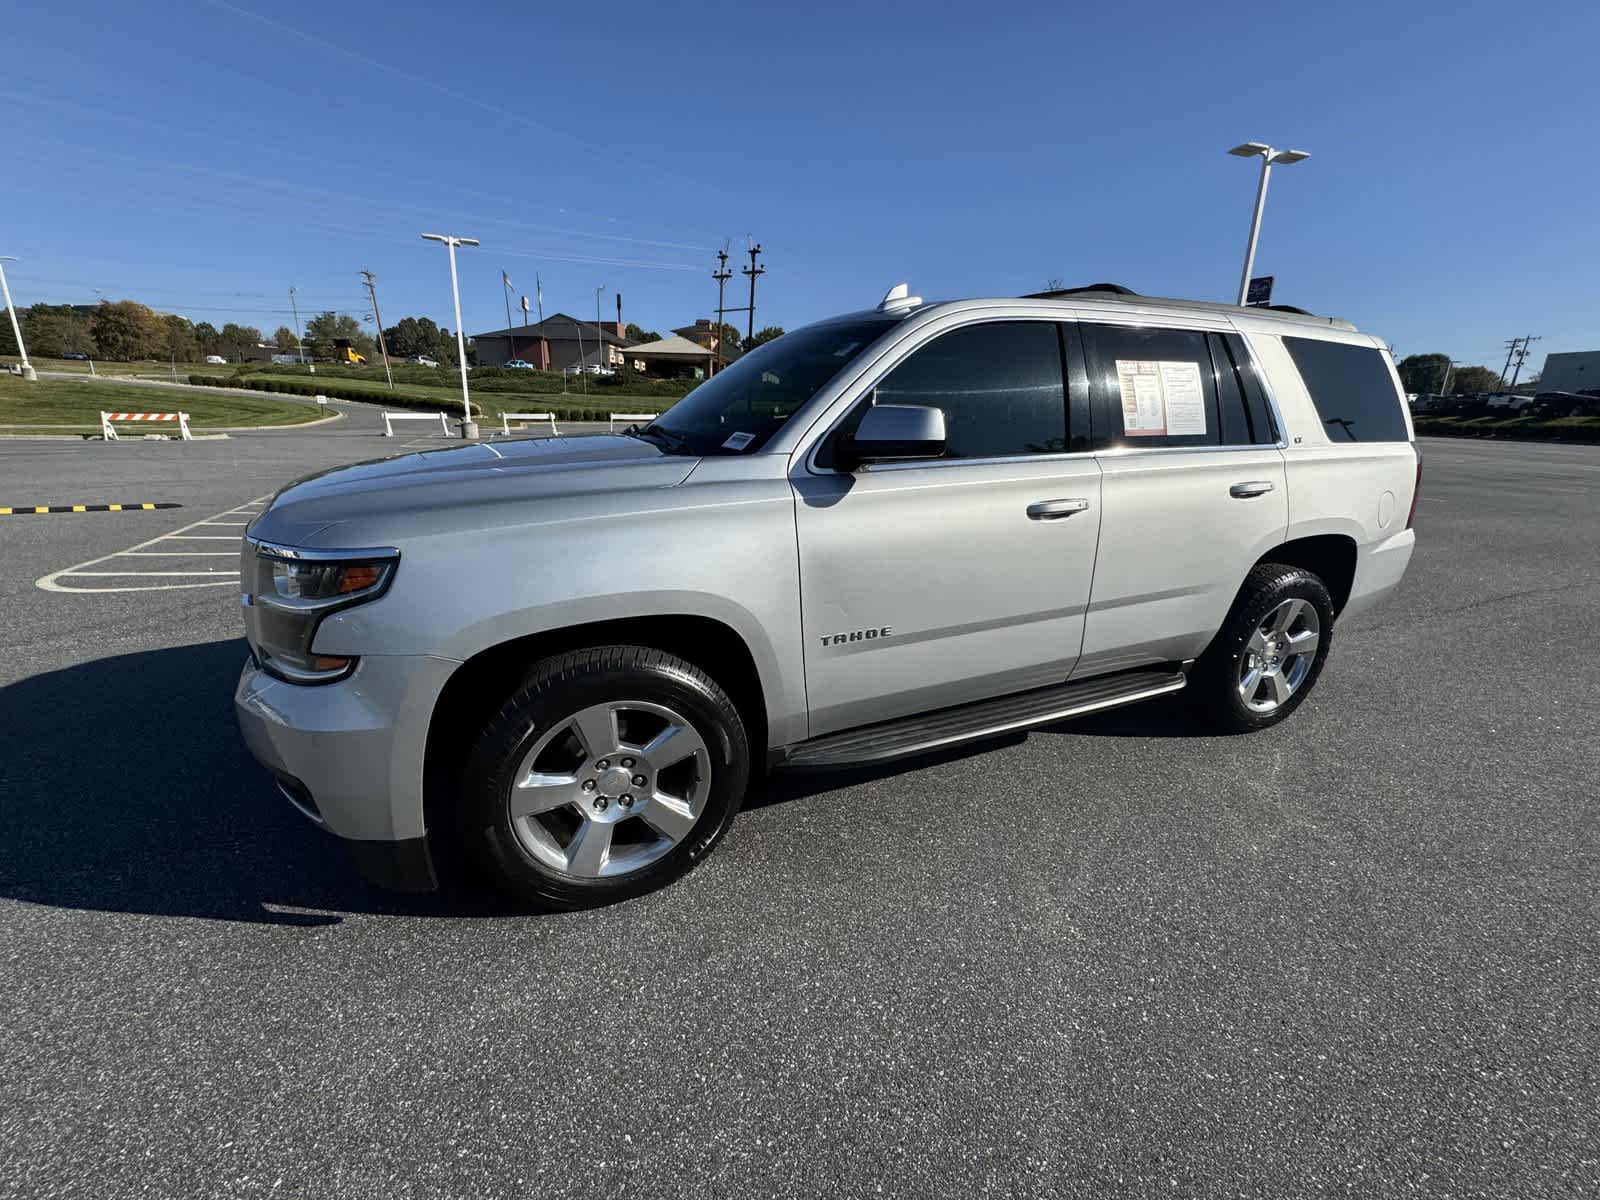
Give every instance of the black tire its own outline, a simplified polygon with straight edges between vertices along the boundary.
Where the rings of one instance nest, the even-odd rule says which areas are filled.
[[[1245,733],[1267,728],[1287,718],[1305,700],[1319,678],[1331,646],[1335,611],[1327,587],[1319,576],[1302,568],[1276,563],[1262,563],[1251,569],[1219,633],[1191,670],[1187,692],[1190,704],[1201,721],[1223,733]],[[1247,705],[1239,689],[1248,643],[1262,622],[1287,600],[1301,599],[1314,608],[1320,624],[1319,639],[1304,676],[1287,699],[1269,712],[1258,712]]]
[[[742,718],[723,689],[699,667],[656,648],[625,645],[596,647],[573,651],[538,661],[471,747],[462,776],[459,813],[462,844],[468,856],[499,890],[544,909],[575,909],[606,905],[658,889],[689,871],[712,850],[731,824],[744,798],[750,770],[749,748]],[[556,869],[533,854],[518,834],[509,808],[513,782],[525,758],[547,734],[587,706],[640,700],[669,708],[686,719],[703,742],[711,771],[700,811],[690,831],[659,859],[620,876],[585,878]]]

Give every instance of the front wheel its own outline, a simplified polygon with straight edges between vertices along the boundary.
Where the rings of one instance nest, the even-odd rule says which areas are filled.
[[[742,719],[723,689],[695,665],[662,651],[638,646],[610,646],[575,651],[540,661],[474,744],[463,775],[461,814],[466,845],[501,889],[545,907],[578,908],[608,904],[664,886],[702,860],[730,825],[744,796],[749,770],[749,752]]]
[[[1221,630],[1192,670],[1188,691],[1193,705],[1204,720],[1225,732],[1250,732],[1281,722],[1303,702],[1320,675],[1330,647],[1334,618],[1333,603],[1324,582],[1316,575],[1299,567],[1268,563],[1252,568]]]

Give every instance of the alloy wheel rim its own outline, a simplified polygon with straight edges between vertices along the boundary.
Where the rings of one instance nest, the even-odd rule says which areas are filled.
[[[506,796],[512,829],[523,848],[540,864],[567,875],[587,879],[613,878],[636,872],[660,860],[689,835],[703,814],[711,780],[711,764],[705,740],[683,714],[655,702],[628,700],[591,705],[550,726],[522,758]]]
[[[1315,660],[1321,633],[1320,618],[1315,607],[1307,600],[1296,597],[1282,602],[1267,613],[1252,631],[1240,655],[1238,669],[1238,692],[1245,707],[1258,714],[1269,714],[1282,707],[1303,685]]]

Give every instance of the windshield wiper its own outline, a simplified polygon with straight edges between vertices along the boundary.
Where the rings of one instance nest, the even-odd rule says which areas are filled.
[[[670,453],[682,452],[688,440],[682,435],[663,428],[653,422],[643,427],[633,426],[623,431],[624,435],[638,438],[660,446],[664,450]]]

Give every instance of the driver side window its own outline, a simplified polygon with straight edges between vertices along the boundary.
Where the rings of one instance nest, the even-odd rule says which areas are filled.
[[[1057,324],[1049,321],[1008,321],[969,326],[940,335],[895,367],[851,413],[818,456],[818,465],[831,466],[831,443],[853,433],[867,407],[873,404],[936,406],[944,412],[947,441],[945,458],[974,459],[1061,453],[1067,449],[1067,415],[1061,339]]]

